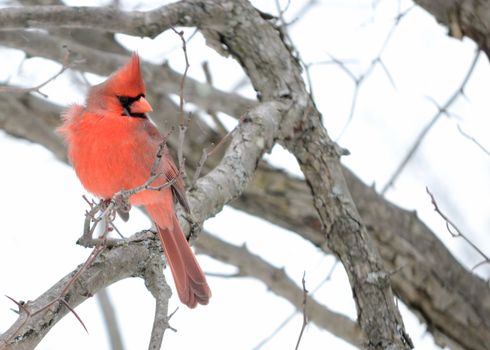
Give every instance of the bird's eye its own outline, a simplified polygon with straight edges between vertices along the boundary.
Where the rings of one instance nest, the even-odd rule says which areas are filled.
[[[130,101],[129,97],[125,96],[117,96],[122,106],[127,107],[125,106],[129,105]]]
[[[145,95],[143,94],[139,94],[139,95],[135,97],[123,96],[117,96],[120,102],[123,107],[126,107],[130,105],[134,102],[139,100],[141,97],[145,97]]]
[[[121,114],[123,116],[142,118],[146,118],[146,115],[143,113],[133,112],[131,109],[132,105],[143,97],[144,99],[145,95],[144,94],[140,94],[135,97],[127,96],[117,96],[118,99],[121,105],[123,110]]]

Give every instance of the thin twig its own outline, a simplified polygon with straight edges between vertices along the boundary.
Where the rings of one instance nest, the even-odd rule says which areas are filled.
[[[480,148],[481,150],[489,156],[490,156],[490,151],[489,151],[479,142],[473,137],[462,130],[461,126],[458,124],[457,126],[458,130],[463,136],[467,138]]]
[[[473,267],[472,270],[473,270],[480,266],[484,264],[490,264],[490,258],[475,244],[446,216],[440,209],[435,198],[428,188],[426,186],[426,190],[431,199],[431,203],[432,203],[436,212],[444,219],[446,223],[446,227],[449,233],[455,238],[460,237],[470,245],[484,260]]]
[[[185,82],[190,65],[187,53],[186,41],[184,37],[184,31],[177,31],[175,28],[171,27],[172,31],[177,34],[180,38],[182,42],[182,49],[184,54],[185,62],[185,69],[180,83],[179,102],[180,117],[179,124],[179,137],[178,158],[179,168],[182,174],[184,180],[186,179],[185,164],[185,160],[183,154],[183,145],[185,138],[185,134],[187,130],[190,117],[185,115],[184,106],[184,92]]]
[[[208,277],[213,277],[227,279],[243,277],[246,276],[240,272],[232,273],[227,273],[209,272],[205,272],[205,275]]]
[[[235,128],[226,134],[214,147],[210,147],[204,148],[197,166],[195,171],[191,185],[191,188],[194,188],[205,164],[208,158],[214,155],[226,142],[236,131],[238,127],[242,121],[242,118],[240,118],[239,122]]]
[[[277,9],[279,13],[279,17],[280,17],[282,22],[285,23],[284,16],[283,18],[284,13],[288,11],[291,1],[292,0],[288,0],[286,6],[285,5],[284,9],[281,9],[280,1],[279,0],[275,0],[276,8]]]
[[[30,312],[24,307],[21,308],[21,310],[26,312],[26,317],[23,321],[12,334],[11,337],[15,336],[19,329],[20,329],[25,325],[28,320],[59,302],[65,305],[74,315],[79,321],[87,332],[88,333],[86,326],[76,312],[69,306],[67,301],[64,298],[67,294],[70,288],[73,284],[88,267],[92,264],[95,259],[105,248],[103,242],[94,248],[88,258],[80,269],[70,279],[66,285],[55,299],[39,309],[34,312]],[[16,303],[19,307],[24,304],[15,301],[13,298],[9,297],[8,298]],[[10,337],[7,342],[11,340]]]
[[[387,77],[391,85],[396,89],[396,86],[394,80],[387,67],[381,58],[398,26],[399,22],[416,6],[412,6],[406,10],[398,13],[394,20],[394,24],[386,36],[382,45],[375,58],[372,59],[369,66],[362,74],[357,77],[340,61],[330,55],[330,57],[338,62],[341,69],[353,80],[355,85],[348,118],[337,138],[337,142],[342,137],[347,130],[353,119],[361,85],[371,74],[376,66],[379,65]]]
[[[227,130],[219,118],[215,110],[208,108],[206,111],[208,115],[210,115],[217,128],[219,133],[223,135],[227,134]],[[207,61],[203,61],[205,62],[202,62],[202,68],[205,75],[206,81],[208,85],[213,86],[213,80],[211,72],[209,67],[209,63]]]
[[[158,170],[161,160],[162,157],[165,150],[167,138],[165,136],[158,146],[154,161],[151,169],[150,176],[154,176],[158,174]],[[172,132],[172,128],[170,132]]]
[[[208,157],[209,153],[209,147],[203,149],[201,156],[196,168],[193,178],[191,186],[191,188],[195,188],[194,187],[197,182]]]
[[[26,312],[27,315],[30,315],[30,313],[25,306],[25,303],[21,301],[17,301],[13,298],[7,295],[4,296],[6,297],[13,302],[18,306],[19,310],[17,313],[21,313],[19,312],[22,311]]]
[[[306,307],[308,295],[308,290],[306,289],[305,280],[305,276],[306,272],[305,271],[302,278],[303,296],[303,303],[302,307],[303,317],[303,322],[302,326],[296,345],[295,350],[298,350],[303,334],[307,324],[308,324],[308,321],[306,313]]]
[[[4,86],[0,87],[0,93],[4,92],[19,93],[23,94],[24,93],[34,92],[39,94],[45,98],[49,96],[39,90],[48,84],[53,81],[67,70],[71,68],[72,65],[68,63],[70,52],[69,50],[66,50],[66,53],[63,59],[62,64],[62,68],[54,75],[42,83],[32,87],[24,88],[18,87]]]
[[[296,308],[289,316],[285,318],[283,322],[282,322],[266,337],[261,340],[252,350],[259,350],[277,335],[294,317],[298,312]],[[326,282],[330,281],[334,272],[339,261],[335,259],[335,261],[327,275],[311,292],[309,296],[313,296]]]
[[[75,309],[71,308],[67,301],[63,299],[60,299],[61,303],[67,307],[67,308],[77,319],[83,327],[87,333],[87,334],[89,333],[87,328],[82,320],[79,316],[74,310]]]
[[[449,107],[455,102],[460,95],[464,95],[464,90],[476,66],[476,64],[480,55],[480,51],[477,50],[469,69],[460,86],[446,102],[442,107],[438,107],[438,112],[434,115],[430,121],[422,130],[417,137],[407,153],[395,171],[381,191],[383,196],[391,186],[392,187],[421,144],[425,137],[442,115],[449,115],[448,112]]]

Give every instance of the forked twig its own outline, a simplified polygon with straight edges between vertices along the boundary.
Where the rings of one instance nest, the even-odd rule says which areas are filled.
[[[23,302],[19,302],[15,300],[15,299],[7,295],[4,296],[6,297],[18,306],[19,310],[17,313],[21,313],[19,312],[22,311],[26,312],[27,315],[30,315],[30,313],[25,306],[25,303]]]
[[[455,238],[460,237],[470,245],[474,250],[478,252],[479,255],[483,257],[483,261],[475,265],[472,269],[473,270],[480,266],[486,264],[490,264],[490,258],[460,230],[440,209],[434,196],[426,186],[426,190],[431,199],[431,203],[433,204],[435,210],[445,221],[447,229],[451,236]]]
[[[302,306],[303,318],[303,322],[302,326],[296,345],[295,350],[298,350],[304,331],[308,323],[308,321],[306,313],[306,307],[308,294],[308,290],[306,289],[305,282],[305,276],[306,272],[305,271],[302,278],[303,296],[303,302]]]
[[[71,68],[73,64],[68,63],[69,57],[71,52],[67,49],[64,57],[62,62],[62,68],[54,75],[45,81],[39,84],[32,87],[25,88],[8,86],[4,86],[0,87],[0,93],[4,92],[19,93],[24,93],[35,92],[46,98],[49,96],[39,90],[48,84],[53,81],[61,75],[67,70]]]
[[[421,144],[429,132],[442,115],[448,115],[448,110],[450,107],[457,99],[460,95],[464,95],[464,90],[476,66],[480,53],[478,50],[474,57],[469,69],[460,86],[446,102],[443,106],[438,107],[438,111],[432,118],[428,124],[423,128],[405,156],[398,166],[395,171],[381,191],[381,194],[384,195],[390,187],[394,184]]]

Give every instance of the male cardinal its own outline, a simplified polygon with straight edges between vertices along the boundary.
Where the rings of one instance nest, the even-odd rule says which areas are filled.
[[[68,145],[68,155],[79,178],[86,190],[103,199],[111,199],[118,191],[131,189],[143,185],[149,178],[159,146],[163,139],[160,133],[145,114],[153,109],[145,97],[145,88],[140,69],[140,61],[137,54],[133,54],[129,62],[113,74],[104,82],[91,88],[88,93],[85,106],[74,104],[63,115],[63,125],[58,129]],[[177,220],[174,207],[176,200],[189,212],[189,207],[183,181],[165,145],[158,170],[163,176],[153,182],[151,186],[159,186],[169,181],[174,181],[173,185],[159,190],[147,190],[132,195],[129,199],[130,204],[144,206],[156,227],[172,273],[180,300],[191,309],[198,304],[207,304],[212,295],[203,272],[196,259]]]

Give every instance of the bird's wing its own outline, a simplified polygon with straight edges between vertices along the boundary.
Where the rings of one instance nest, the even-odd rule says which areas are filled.
[[[165,146],[163,164],[164,162],[164,171],[167,181],[171,181],[175,179],[175,181],[172,185],[171,188],[174,195],[185,210],[188,214],[190,211],[190,207],[186,195],[185,185],[181,174],[172,159],[167,147]]]
[[[172,193],[185,210],[185,211],[189,213],[190,209],[186,194],[185,185],[181,175],[173,160],[166,144],[164,144],[162,155],[159,166],[159,171],[165,175],[167,181],[171,181],[175,179],[175,181],[171,186]],[[158,130],[153,124],[153,123],[149,121],[144,124],[144,130],[149,137],[150,141],[156,150],[162,142],[162,136]]]

